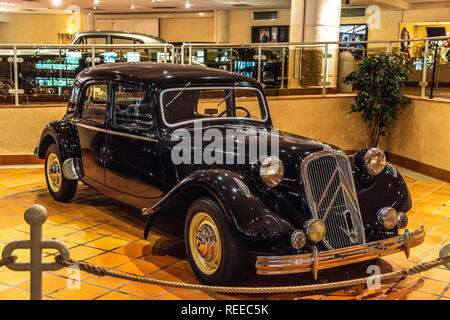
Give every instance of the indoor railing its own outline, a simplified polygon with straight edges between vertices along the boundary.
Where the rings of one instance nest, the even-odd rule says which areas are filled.
[[[175,47],[171,44],[147,44],[125,45],[115,44],[107,45],[99,44],[77,45],[65,45],[15,44],[0,44],[0,103],[12,104],[19,106],[21,102],[35,102],[66,101],[70,95],[72,86],[78,73],[86,68],[95,66],[99,64],[121,62],[168,62],[175,63]]]
[[[432,38],[370,41],[296,43],[256,43],[250,44],[186,43],[179,47],[169,44],[135,45],[106,45],[102,44],[74,45],[0,44],[0,104],[13,104],[17,106],[33,102],[60,102],[67,101],[77,74],[85,68],[97,65],[118,62],[164,62],[200,65],[238,73],[252,77],[259,81],[268,89],[312,89],[305,93],[325,95],[336,87],[337,75],[334,71],[339,59],[334,59],[343,51],[351,52],[356,62],[371,54],[386,52],[396,55],[402,63],[410,66],[413,70],[405,89],[406,93],[423,97],[445,96],[449,90],[450,78],[449,66],[450,52],[448,43],[449,37],[436,37]]]

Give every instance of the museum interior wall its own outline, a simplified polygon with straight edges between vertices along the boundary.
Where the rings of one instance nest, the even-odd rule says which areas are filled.
[[[329,95],[325,98],[318,96],[299,96],[267,97],[274,126],[278,129],[309,137],[338,146],[347,151],[352,152],[365,147],[368,140],[368,130],[366,126],[360,119],[358,114],[349,114],[349,106],[354,102],[354,95],[350,94]],[[450,111],[447,101],[424,99],[411,97],[413,102],[405,108],[403,116],[392,124],[388,136],[382,139],[381,147],[395,156],[397,160],[408,166],[407,159],[421,163],[412,165],[422,165],[419,171],[425,171],[444,180],[450,180],[450,145],[442,145],[442,141],[450,141]],[[30,156],[39,142],[40,134],[46,124],[52,121],[61,119],[66,111],[66,106],[46,104],[45,106],[29,107],[0,107],[0,127],[5,128],[0,136],[0,155],[8,156],[0,159],[0,164],[11,164],[15,159],[10,156],[22,156],[22,162],[26,155]],[[441,168],[436,171],[428,167]]]

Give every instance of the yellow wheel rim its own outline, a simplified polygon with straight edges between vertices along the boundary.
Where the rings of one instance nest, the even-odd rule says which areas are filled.
[[[191,221],[189,229],[189,242],[191,254],[196,265],[203,273],[210,275],[217,271],[222,257],[222,248],[220,235],[217,227],[213,219],[208,214],[200,212],[195,215]]]
[[[58,158],[56,154],[52,153],[48,156],[46,170],[49,185],[52,191],[56,193],[60,191],[62,180],[62,172],[60,163]]]

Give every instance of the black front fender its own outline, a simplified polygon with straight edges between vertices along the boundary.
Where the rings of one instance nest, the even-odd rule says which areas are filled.
[[[59,150],[63,159],[63,161],[70,158],[81,158],[80,146],[79,142],[78,133],[76,129],[73,124],[67,121],[56,121],[49,124],[45,127],[41,136],[37,154],[40,159],[44,159],[48,148],[52,143],[56,143]]]
[[[192,192],[198,192],[199,188],[205,191],[219,203],[231,224],[239,231],[250,237],[266,239],[279,237],[282,234],[291,234],[295,229],[291,224],[270,210],[262,201],[258,196],[254,194],[245,182],[245,177],[236,173],[224,170],[199,170],[183,180],[161,199],[157,204],[150,208],[143,210],[143,214],[150,215],[149,221],[146,230],[145,238],[147,237],[153,217],[164,207],[175,201],[187,201],[184,199],[196,199]]]
[[[366,188],[357,191],[358,199],[364,224],[375,225],[377,220],[377,212],[384,207],[392,207],[399,212],[408,212],[412,206],[412,199],[408,188],[400,173],[386,165],[386,167],[383,172],[377,176],[373,184]]]

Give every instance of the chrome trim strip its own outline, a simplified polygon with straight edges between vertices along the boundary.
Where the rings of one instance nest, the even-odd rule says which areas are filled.
[[[108,131],[105,129],[96,127],[83,124],[82,124],[78,122],[74,122],[75,125],[83,128],[92,130],[94,131],[106,133]]]
[[[157,139],[140,136],[124,133],[119,132],[117,131],[107,130],[107,133],[110,134],[123,137],[140,140],[152,142],[158,142],[159,140]]]
[[[200,122],[207,121],[223,121],[224,119],[233,120],[248,120],[261,123],[265,123],[269,118],[269,112],[265,97],[260,90],[254,87],[210,87],[207,86],[203,87],[188,87],[184,89],[185,91],[194,90],[201,90],[199,89],[208,90],[223,90],[227,89],[242,90],[252,90],[257,91],[263,102],[263,106],[264,106],[266,114],[263,120],[252,119],[239,117],[227,118],[196,119],[190,120],[185,121],[174,124],[169,124],[166,120],[164,110],[163,101],[163,97],[166,92],[183,90],[183,88],[173,88],[165,89],[161,92],[159,97],[160,105],[161,117],[163,122],[166,126],[171,128],[181,126],[190,123]]]
[[[316,272],[317,268],[320,270],[332,268],[346,265],[369,260],[403,251],[408,256],[410,248],[418,246],[424,242],[425,235],[424,226],[414,231],[405,231],[405,234],[392,238],[363,244],[356,246],[340,249],[321,252],[316,256],[315,252],[305,254],[286,256],[258,256],[256,263],[257,273],[263,275],[272,275],[291,274],[309,272]]]
[[[111,130],[109,130],[92,126],[87,125],[76,122],[74,122],[75,125],[83,128],[88,129],[99,132],[101,132],[118,136],[120,136],[128,138],[140,140],[152,142],[158,142],[159,140],[157,139],[134,135]]]

